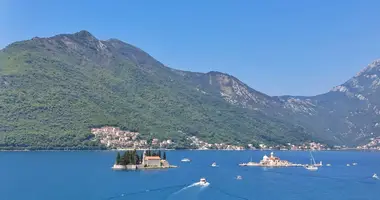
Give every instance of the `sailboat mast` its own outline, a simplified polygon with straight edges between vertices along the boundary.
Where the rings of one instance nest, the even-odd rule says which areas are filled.
[[[315,160],[311,152],[311,150],[309,151],[310,153],[312,162],[314,163],[312,164],[316,164]]]

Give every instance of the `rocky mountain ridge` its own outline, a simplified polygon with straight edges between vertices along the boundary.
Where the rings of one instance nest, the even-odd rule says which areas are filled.
[[[269,116],[274,116],[291,121],[314,130],[316,135],[321,135],[326,138],[335,143],[352,145],[366,141],[369,139],[380,135],[379,123],[380,115],[380,60],[376,60],[352,78],[343,84],[332,88],[329,92],[320,95],[307,97],[297,96],[283,96],[273,97],[269,96],[250,88],[245,84],[233,77],[226,74],[213,72],[213,78],[209,77],[210,80],[216,80],[208,84],[216,83],[222,97],[229,103],[253,110],[260,111]]]
[[[235,77],[224,73],[214,71],[206,73],[191,72],[172,69],[167,67],[142,50],[117,39],[99,40],[87,31],[82,31],[72,34],[63,34],[47,38],[36,37],[31,40],[16,42],[0,51],[0,106],[3,110],[0,120],[4,122],[0,132],[0,146],[38,146],[49,145],[54,146],[87,145],[90,137],[89,128],[104,125],[115,125],[128,130],[137,130],[147,137],[155,137],[183,139],[179,132],[196,136],[206,141],[240,143],[270,143],[303,142],[309,140],[327,141],[331,144],[341,144],[354,145],[368,142],[368,138],[380,136],[380,97],[379,93],[380,61],[375,61],[344,84],[335,87],[327,93],[311,97],[293,96],[270,96],[251,88]],[[63,133],[56,135],[50,133],[55,131]]]

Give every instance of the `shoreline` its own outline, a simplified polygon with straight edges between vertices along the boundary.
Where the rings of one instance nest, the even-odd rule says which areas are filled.
[[[26,149],[4,150],[0,150],[0,152],[80,152],[78,151],[83,152],[89,151],[94,152],[100,151],[98,152],[112,152],[121,151],[136,150],[132,148],[128,148],[126,149],[74,149],[70,150],[64,149],[53,149],[55,150],[42,149],[38,150],[34,149],[32,150]],[[135,149],[138,151],[151,150],[172,151],[274,151],[287,152],[285,151],[294,152],[302,152],[309,151],[311,150],[289,150],[267,149],[250,149],[238,150],[216,149]],[[311,151],[317,152],[331,152],[336,151],[334,152],[343,151],[348,151],[355,152],[353,151],[362,152],[380,152],[380,150],[378,149],[356,149],[352,148],[354,149],[342,149],[320,150],[313,150]]]

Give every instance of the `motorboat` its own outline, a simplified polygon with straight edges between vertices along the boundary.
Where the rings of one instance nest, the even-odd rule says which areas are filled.
[[[211,166],[213,167],[217,167],[217,166],[216,162],[213,162]]]
[[[356,166],[358,164],[356,163],[352,163],[353,166]]]
[[[242,180],[242,176],[239,175],[235,178],[238,180]]]
[[[349,164],[345,165],[348,167],[351,165]]]
[[[372,178],[377,179],[378,181],[379,178],[376,173],[374,174],[373,174]]]
[[[198,181],[198,185],[203,186],[208,186],[209,184],[206,180],[205,178],[201,178],[199,182]]]
[[[187,158],[184,158],[180,161],[183,162],[190,162],[191,160]]]
[[[332,165],[330,164],[326,164],[326,166],[330,167]]]

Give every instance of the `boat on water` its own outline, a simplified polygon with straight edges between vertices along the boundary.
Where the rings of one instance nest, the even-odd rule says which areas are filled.
[[[245,163],[240,163],[239,166],[259,166],[259,163],[256,163],[252,161],[252,156],[251,159],[249,162]]]
[[[375,172],[372,177],[373,178],[378,180],[379,178]]]
[[[209,184],[206,180],[205,178],[201,178],[199,182],[198,181],[198,185],[203,186],[208,186]]]
[[[242,176],[239,175],[235,178],[238,180],[242,180]]]
[[[310,150],[311,162],[311,164],[309,165],[305,165],[305,169],[309,170],[310,171],[316,171],[318,170],[318,166],[320,165],[323,165],[322,164],[321,162],[319,165],[317,164],[316,163],[314,158]]]
[[[213,162],[211,166],[213,167],[217,167],[217,166],[216,162]]]
[[[345,165],[348,167],[351,165],[349,164]]]
[[[356,166],[358,164],[356,163],[352,163],[353,166]]]
[[[306,169],[310,171],[317,171],[318,169],[319,168],[313,165],[306,165],[305,168]]]
[[[187,158],[184,158],[180,161],[183,162],[190,162],[191,160]]]
[[[332,165],[330,164],[326,164],[326,166],[330,167]]]
[[[314,164],[314,166],[321,167],[323,166],[323,164],[321,160],[319,163]],[[315,162],[315,161],[314,160],[314,162]]]

